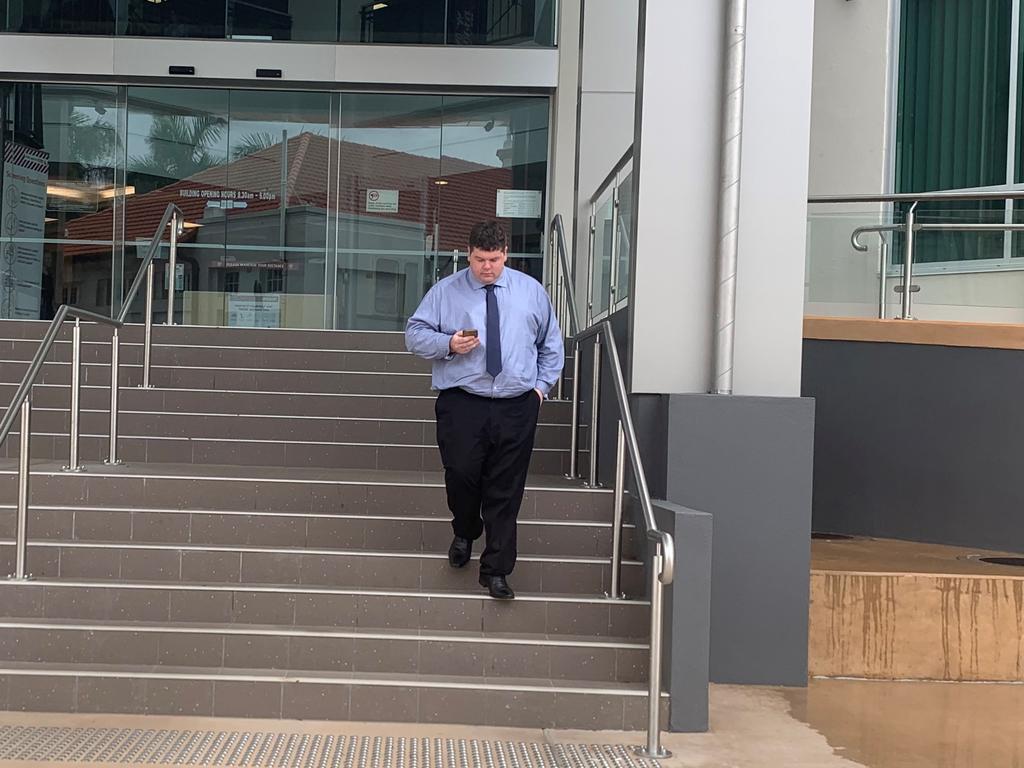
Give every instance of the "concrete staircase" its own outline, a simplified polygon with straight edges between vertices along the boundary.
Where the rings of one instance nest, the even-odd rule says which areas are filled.
[[[28,582],[0,582],[0,706],[11,710],[144,713],[434,722],[541,727],[639,729],[646,725],[647,616],[642,565],[633,559],[634,531],[627,527],[623,585],[630,599],[609,601],[612,494],[563,479],[568,463],[569,405],[545,403],[520,526],[520,562],[511,580],[520,597],[510,604],[493,601],[476,585],[476,568],[452,571],[445,560],[451,532],[436,447],[428,364],[404,353],[400,334],[157,327],[152,389],[141,389],[141,329],[131,328],[122,341],[121,453],[125,466],[105,467],[109,369],[107,331],[85,326],[82,450],[87,472],[62,473],[68,450],[70,343],[59,343],[34,393],[33,469]],[[46,325],[3,320],[0,324],[0,403],[8,403]],[[0,454],[0,568],[13,571],[17,439],[9,439]]]

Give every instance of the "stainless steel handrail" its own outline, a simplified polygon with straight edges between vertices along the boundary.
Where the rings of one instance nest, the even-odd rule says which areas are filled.
[[[922,223],[917,220],[916,203],[909,209],[904,223],[896,224],[865,225],[855,228],[851,234],[851,246],[859,252],[868,252],[868,246],[861,241],[861,236],[868,233],[877,233],[880,238],[879,261],[879,300],[878,315],[879,319],[886,319],[886,296],[885,287],[888,276],[888,243],[883,234],[889,232],[903,232],[905,237],[904,257],[902,267],[902,281],[901,296],[901,313],[899,319],[906,320],[914,319],[912,314],[913,274],[916,233],[923,231],[1005,232],[1024,231],[1024,224],[1002,223],[948,223],[944,222]]]
[[[998,200],[1024,200],[1024,188],[999,190],[998,189],[978,189],[938,192],[875,194],[858,194],[823,196],[808,196],[808,204],[844,204],[853,203],[944,202]]]
[[[153,260],[159,248],[164,230],[170,225],[172,229],[172,255],[183,220],[181,209],[170,203],[165,211],[118,317],[110,317],[67,304],[60,307],[45,334],[0,424],[0,446],[6,440],[12,430],[15,419],[20,417],[20,439],[16,547],[16,569],[13,578],[26,579],[28,505],[30,486],[31,391],[67,318],[74,318],[70,419],[70,455],[67,471],[81,471],[79,460],[79,439],[81,379],[81,321],[85,320],[112,327],[111,356],[111,383],[110,453],[106,463],[117,464],[117,433],[119,393],[119,331],[124,327],[130,304],[137,294],[143,275],[148,275],[146,321],[146,361],[144,377],[148,381],[149,345],[151,341]],[[174,291],[173,276],[169,290]]]
[[[661,696],[663,649],[664,587],[674,582],[675,550],[673,536],[660,529],[654,515],[653,506],[629,404],[625,381],[613,329],[609,320],[604,320],[576,335],[573,342],[577,347],[583,340],[594,339],[594,358],[599,358],[603,348],[611,370],[618,414],[617,431],[612,568],[609,598],[620,599],[621,543],[625,489],[625,463],[627,456],[632,469],[646,537],[656,546],[652,558],[650,649],[648,733],[647,746],[637,751],[647,757],[665,758],[671,754],[660,745]],[[591,424],[591,446],[595,446],[598,427],[596,402],[600,387],[594,386],[592,394]],[[591,477],[595,477],[596,451],[590,454]],[[600,366],[595,362],[594,371],[595,381],[600,375]],[[574,398],[574,415],[578,414],[577,404],[579,391]],[[579,426],[575,418],[571,431],[576,432]]]
[[[598,201],[607,188],[613,184],[618,173],[633,159],[634,149],[633,145],[631,145],[604,179],[590,198],[589,202],[593,205]]]

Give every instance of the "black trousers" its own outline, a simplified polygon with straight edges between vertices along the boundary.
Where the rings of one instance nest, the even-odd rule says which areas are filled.
[[[448,503],[453,516],[453,529],[456,536],[475,541],[486,531],[486,545],[481,558],[480,571],[482,575],[509,575],[514,568],[517,554],[516,523],[523,496],[541,402],[536,392],[532,390],[517,397],[504,399],[479,397],[457,388],[441,391],[436,401],[437,439],[444,468]]]

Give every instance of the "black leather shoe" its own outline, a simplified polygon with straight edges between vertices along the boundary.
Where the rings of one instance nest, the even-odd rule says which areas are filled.
[[[468,539],[456,536],[453,540],[448,553],[449,564],[454,568],[461,568],[465,566],[471,558],[472,550],[472,541]]]
[[[515,595],[513,591],[509,586],[505,576],[498,575],[494,576],[487,576],[481,575],[479,581],[480,585],[487,589],[490,597],[501,600],[509,600],[514,599]]]

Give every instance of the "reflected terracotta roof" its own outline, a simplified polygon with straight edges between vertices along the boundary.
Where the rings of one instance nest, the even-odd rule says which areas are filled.
[[[313,133],[303,133],[287,141],[287,204],[290,208],[306,206],[327,211],[329,183],[339,162],[342,169],[340,189],[329,208],[343,214],[356,214],[366,218],[425,224],[429,234],[436,216],[440,232],[440,250],[464,249],[470,228],[480,220],[495,217],[496,190],[512,188],[513,176],[510,168],[491,167],[451,157],[432,158],[367,145],[336,141]],[[210,201],[232,200],[245,203],[245,207],[224,209],[228,221],[234,215],[278,211],[282,170],[281,145],[276,145],[149,192],[125,198],[126,206],[124,239],[128,242],[151,238],[168,203],[176,203],[190,222],[220,224],[225,220],[218,215],[211,221],[207,206]],[[67,224],[65,236],[73,240],[108,240],[113,227],[113,210],[108,209],[79,217]],[[366,189],[399,190],[398,213],[366,213]],[[96,245],[68,245],[63,252],[70,257],[98,251]],[[185,231],[182,240],[195,239],[195,229]],[[449,181],[445,186],[434,183],[439,180]]]

